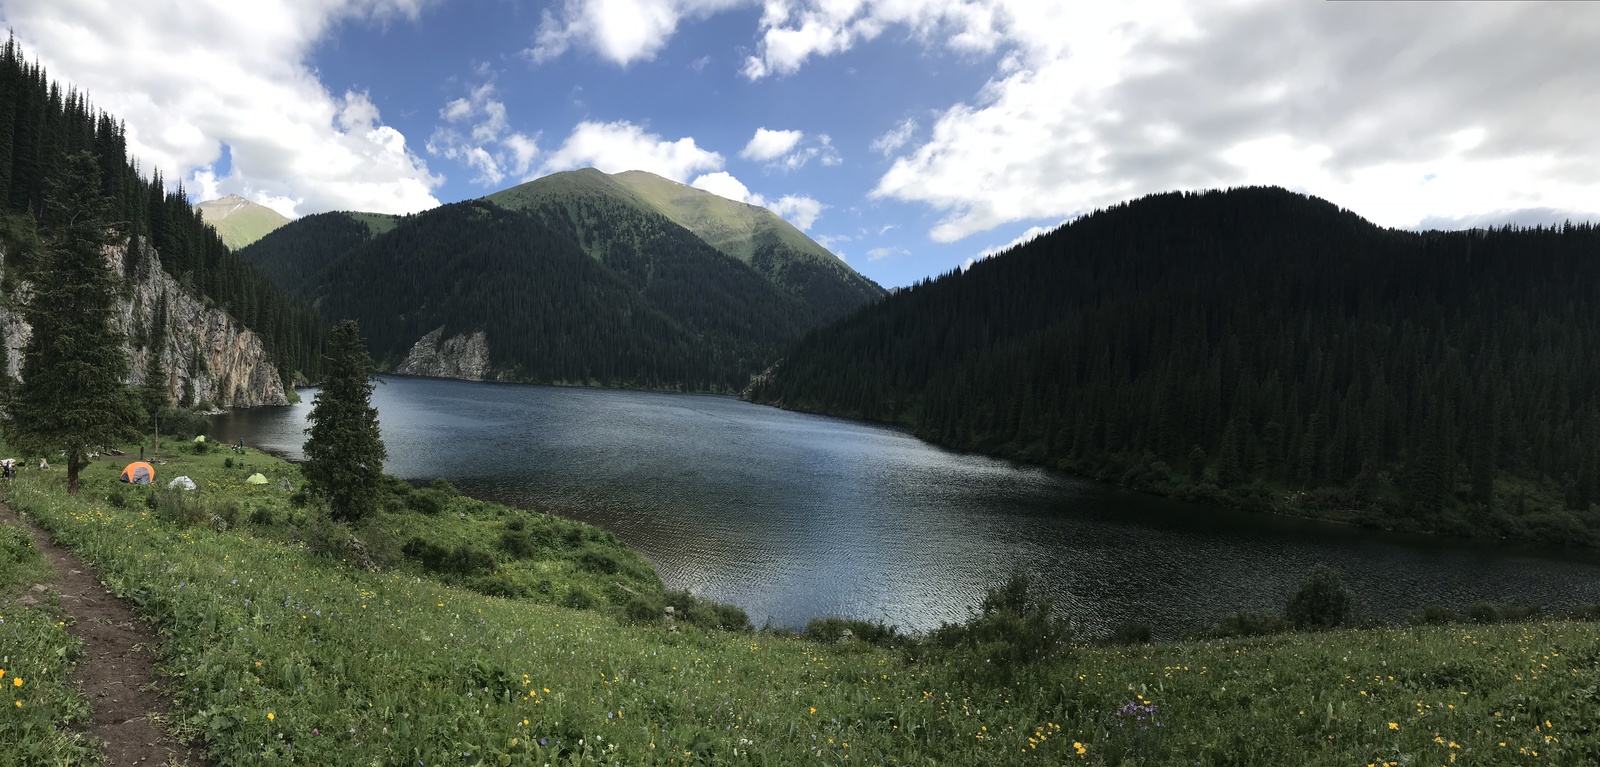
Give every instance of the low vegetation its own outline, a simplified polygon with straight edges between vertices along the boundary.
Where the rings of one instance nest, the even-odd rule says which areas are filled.
[[[68,498],[58,472],[28,471],[3,495],[100,569],[103,580],[163,632],[163,672],[179,703],[171,719],[179,734],[201,741],[217,764],[1035,764],[1407,764],[1588,763],[1600,758],[1600,626],[1568,620],[1319,631],[1151,644],[1137,626],[1126,627],[1126,646],[1085,644],[1016,581],[995,589],[967,622],[913,638],[875,624],[823,618],[796,634],[750,631],[742,612],[664,590],[646,563],[605,533],[561,518],[464,499],[443,482],[418,488],[391,480],[370,527],[339,527],[302,494],[298,468],[269,457],[207,449],[163,454],[156,489],[115,483],[122,462],[97,461],[84,471],[83,493]],[[44,662],[71,656],[62,633],[50,641],[5,651],[26,674],[48,677]],[[28,742],[45,749],[44,721],[62,725],[81,715],[65,701],[41,718]],[[163,485],[181,472],[197,481],[197,490],[182,494]],[[1339,583],[1322,583],[1316,605],[1338,605]],[[269,477],[266,486],[244,483],[256,471]]]
[[[66,620],[52,590],[32,588],[50,582],[54,575],[24,528],[0,521],[0,743],[5,744],[0,762],[6,764],[70,765],[91,763],[98,757],[94,747],[71,728],[87,721],[89,709],[70,684],[72,664],[81,652],[81,643],[68,632]]]

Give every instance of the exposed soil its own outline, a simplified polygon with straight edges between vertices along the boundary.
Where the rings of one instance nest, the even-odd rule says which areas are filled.
[[[51,542],[45,532],[21,518],[7,505],[0,503],[0,519],[16,523],[29,531],[37,548],[47,557],[57,576],[57,583],[45,585],[58,593],[65,613],[72,618],[71,633],[83,641],[83,652],[76,664],[74,680],[93,713],[87,734],[99,741],[109,767],[176,765],[206,765],[199,753],[170,737],[155,722],[168,715],[168,700],[157,691],[154,678],[155,659],[151,650],[159,641],[157,634],[102,585],[96,573],[77,557]]]

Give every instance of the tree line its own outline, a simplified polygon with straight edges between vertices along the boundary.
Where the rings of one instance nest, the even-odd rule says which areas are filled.
[[[286,384],[293,381],[296,370],[315,378],[328,326],[315,312],[293,300],[223,244],[216,233],[191,206],[181,182],[170,189],[158,170],[146,178],[128,155],[126,126],[109,114],[93,107],[86,94],[51,80],[42,65],[24,60],[22,49],[13,36],[0,49],[0,240],[5,246],[8,279],[31,277],[39,264],[49,188],[67,170],[73,156],[86,152],[93,159],[95,191],[106,203],[104,223],[129,243],[130,274],[145,267],[143,244],[156,248],[163,269],[182,285],[209,299],[260,337],[270,357],[277,361]]]
[[[906,424],[938,444],[1028,460],[1170,495],[1343,519],[1382,527],[1528,538],[1567,544],[1600,544],[1600,301],[1600,231],[1592,224],[1419,233],[1384,229],[1321,200],[1268,187],[1156,195],[1102,210],[995,257],[916,285],[798,342],[748,396],[789,407]]]

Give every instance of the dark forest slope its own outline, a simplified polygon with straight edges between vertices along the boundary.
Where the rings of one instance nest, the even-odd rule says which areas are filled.
[[[664,218],[629,209],[596,213],[603,242],[589,241],[594,255],[574,236],[566,208],[508,210],[483,199],[450,205],[402,219],[393,230],[371,238],[346,216],[297,222],[266,237],[248,252],[255,256],[273,255],[300,265],[293,291],[315,301],[329,320],[357,319],[379,364],[395,366],[421,337],[442,326],[445,338],[484,331],[494,377],[533,382],[715,391],[736,391],[783,347],[817,322],[811,309],[773,287],[751,268],[727,257]],[[314,271],[310,264],[350,246]]]
[[[1590,224],[1551,229],[1413,233],[1382,229],[1320,200],[1268,187],[1156,195],[1100,211],[992,259],[914,286],[804,339],[748,393],[752,399],[793,408],[905,423],[936,443],[1029,460],[1167,494],[1401,528],[1594,544],[1600,527],[1600,232]]]
[[[159,250],[161,265],[175,279],[211,300],[260,336],[270,356],[277,361],[289,382],[293,369],[313,373],[318,368],[326,326],[313,310],[296,302],[227,247],[189,202],[181,184],[171,191],[159,174],[145,179],[128,155],[125,127],[114,116],[94,108],[86,95],[53,81],[39,64],[27,62],[19,45],[11,38],[0,51],[0,245],[6,250],[7,268],[26,280],[38,246],[37,224],[43,210],[45,191],[69,155],[80,152],[92,153],[99,167],[100,193],[107,199],[119,235],[141,239]]]

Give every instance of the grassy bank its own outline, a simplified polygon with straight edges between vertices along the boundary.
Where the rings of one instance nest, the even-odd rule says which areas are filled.
[[[88,708],[70,684],[72,665],[82,649],[80,643],[69,634],[60,603],[53,592],[33,590],[32,586],[51,583],[54,576],[43,556],[34,546],[28,533],[19,526],[0,520],[0,745],[0,764],[74,765],[92,763],[98,758],[95,749],[70,729],[88,720]]]
[[[153,490],[113,485],[112,463],[91,469],[80,498],[65,497],[58,476],[29,472],[6,495],[101,570],[104,580],[162,629],[166,681],[178,695],[177,727],[204,742],[218,764],[1036,764],[1580,764],[1600,760],[1600,626],[1574,622],[1333,632],[1118,648],[1080,646],[1051,662],[1017,668],[1003,684],[979,656],[964,660],[917,645],[907,650],[684,626],[673,632],[631,605],[665,596],[625,582],[626,562],[616,553],[616,574],[584,567],[582,552],[606,545],[602,537],[569,547],[563,527],[529,537],[547,547],[521,560],[496,547],[496,574],[509,563],[534,587],[515,599],[488,595],[481,575],[431,572],[409,557],[380,573],[314,554],[281,479],[293,479],[293,467],[256,453],[227,468],[227,454],[210,454],[159,467],[163,483],[180,471],[198,480],[200,506],[215,511],[236,502],[238,523],[221,530],[209,516],[176,514]],[[486,552],[519,517],[530,532],[547,519],[449,495],[435,514],[398,501],[381,519],[397,545],[422,530]],[[560,606],[575,584],[594,597],[589,610]],[[267,486],[244,485],[247,469],[269,475]]]

